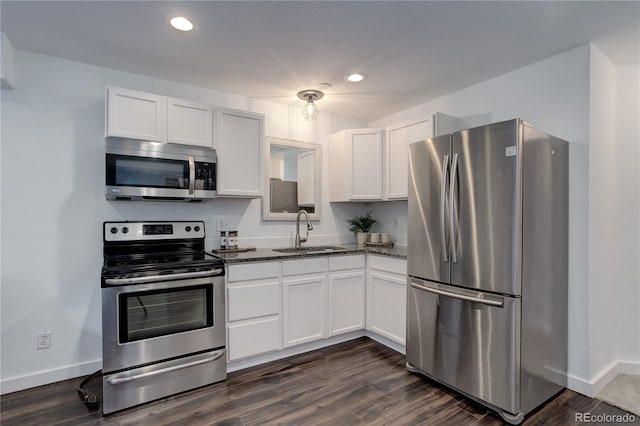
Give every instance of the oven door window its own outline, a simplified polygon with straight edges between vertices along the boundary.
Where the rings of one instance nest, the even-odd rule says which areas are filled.
[[[212,285],[203,285],[184,288],[180,288],[124,293],[119,294],[118,298],[119,314],[119,343],[126,343],[156,337],[180,333],[203,328],[212,327],[214,322]]]
[[[106,161],[106,185],[113,186],[146,187],[178,189],[187,189],[189,185],[189,161],[156,158],[131,156],[111,154],[107,154]]]

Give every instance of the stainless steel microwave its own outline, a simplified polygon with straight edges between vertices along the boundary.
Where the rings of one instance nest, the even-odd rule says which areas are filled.
[[[216,197],[216,151],[211,148],[191,146],[108,137],[105,141],[106,165],[105,196],[107,200],[205,201]]]

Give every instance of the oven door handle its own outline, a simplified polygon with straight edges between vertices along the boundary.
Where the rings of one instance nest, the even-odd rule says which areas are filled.
[[[105,284],[110,285],[119,285],[140,284],[160,281],[175,280],[206,277],[220,275],[223,271],[223,269],[219,268],[205,271],[191,272],[171,274],[146,276],[129,278],[109,278],[105,279]]]
[[[112,377],[107,379],[107,382],[112,385],[116,385],[146,378],[182,369],[188,368],[218,360],[225,354],[224,349],[216,352],[210,357],[204,359],[161,369],[144,373],[129,376],[119,377]]]

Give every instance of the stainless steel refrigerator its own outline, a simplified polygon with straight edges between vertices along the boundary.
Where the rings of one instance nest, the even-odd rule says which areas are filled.
[[[406,357],[408,370],[428,376],[490,407],[510,423],[519,424],[526,414],[566,387],[567,348],[568,222],[568,143],[538,130],[522,120],[515,119],[445,135],[410,145],[410,182],[408,206],[408,268]]]

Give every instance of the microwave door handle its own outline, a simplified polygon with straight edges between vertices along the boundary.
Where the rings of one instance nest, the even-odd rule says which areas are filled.
[[[188,190],[190,195],[194,195],[195,179],[195,161],[193,156],[189,156],[189,177]]]

